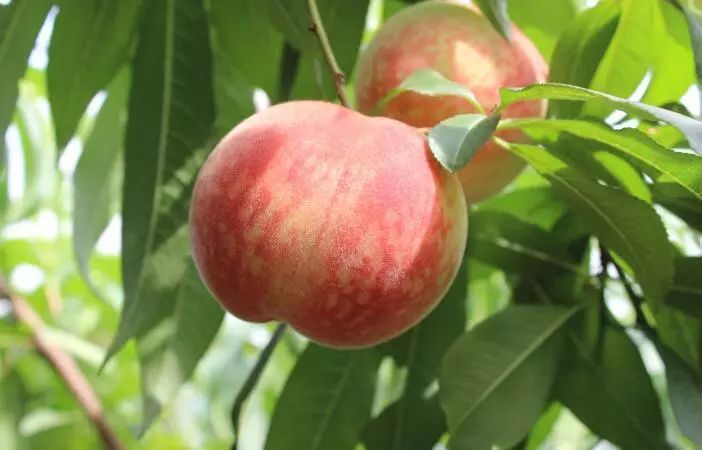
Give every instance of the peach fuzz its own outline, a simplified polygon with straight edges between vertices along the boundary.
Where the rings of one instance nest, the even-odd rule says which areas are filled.
[[[297,101],[276,105],[245,120],[233,129],[217,146],[201,169],[194,190],[190,215],[190,235],[193,258],[206,285],[222,305],[235,316],[251,322],[286,321],[300,333],[321,344],[341,348],[369,347],[398,335],[421,320],[441,300],[455,276],[463,255],[467,236],[467,210],[458,178],[440,168],[429,152],[425,137],[412,127],[392,119],[368,117],[338,105],[315,101]]]
[[[376,111],[377,104],[407,77],[419,69],[432,68],[444,76],[471,89],[481,105],[489,113],[499,102],[499,88],[507,86],[516,87],[542,82],[546,79],[547,65],[538,51],[524,34],[514,26],[511,31],[512,41],[508,43],[475,8],[455,2],[427,1],[408,7],[390,18],[381,28],[359,60],[356,83],[357,107],[361,112],[391,117],[416,127],[431,127],[453,115],[475,112],[474,107],[465,99],[454,96],[431,97],[409,92],[402,93],[387,104],[383,110]],[[479,151],[471,162],[458,173],[468,204],[476,203],[497,193],[514,179],[525,166],[521,160],[490,141]],[[502,117],[511,118],[544,116],[546,103],[535,101],[515,104],[507,108]],[[511,141],[522,141],[526,139],[519,131],[511,130],[498,133],[501,138]]]

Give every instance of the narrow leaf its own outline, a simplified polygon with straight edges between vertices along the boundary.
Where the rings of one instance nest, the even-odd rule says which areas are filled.
[[[702,447],[702,391],[702,377],[689,367],[675,353],[663,346],[658,346],[660,354],[665,364],[666,380],[672,409],[679,426],[684,435],[698,447]]]
[[[565,132],[586,139],[590,139],[615,148],[619,154],[624,155],[656,180],[660,189],[674,193],[681,191],[685,194],[697,200],[702,200],[702,159],[694,155],[672,151],[660,145],[656,141],[637,130],[631,129],[626,129],[615,131],[603,124],[584,121],[568,120],[556,120],[526,119],[504,124],[505,128],[518,127],[528,129],[541,129]]]
[[[446,413],[451,434],[450,448],[489,448],[493,445],[511,447],[521,440],[540,416],[547,402],[557,366],[560,346],[563,336],[558,332],[578,309],[552,306],[514,306],[481,323],[454,343],[444,359],[440,381],[440,401]]]
[[[650,379],[636,347],[623,331],[606,328],[602,341],[600,354],[594,354],[578,336],[570,332],[570,345],[566,354],[571,355],[571,359],[559,373],[556,391],[558,399],[597,435],[623,448],[658,450],[668,448],[666,444],[662,417],[658,400]]]
[[[148,3],[141,29],[139,44],[133,64],[133,77],[126,134],[125,161],[125,181],[123,190],[122,271],[125,300],[117,334],[108,352],[108,359],[130,338],[144,332],[173,311],[173,297],[187,269],[189,257],[187,233],[188,204],[195,175],[204,159],[214,120],[212,70],[207,23],[202,1],[154,0]]]
[[[352,351],[341,351],[329,349],[310,343],[298,360],[279,398],[271,420],[270,428],[264,450],[353,450],[359,440],[359,434],[370,415],[380,355],[375,349]]]
[[[11,121],[18,95],[18,82],[25,72],[30,52],[34,46],[36,37],[52,4],[46,0],[15,0],[8,5],[0,6],[0,138],[0,148],[4,148],[4,137],[6,128]]]
[[[112,84],[108,92],[107,98],[96,118],[94,126],[86,142],[74,174],[73,246],[80,272],[84,279],[90,283],[89,259],[96,243],[114,213],[113,206],[114,185],[112,181],[116,176],[123,145],[126,100],[128,96],[129,82],[128,72],[125,70]]]
[[[391,90],[378,104],[376,109],[380,111],[392,100],[400,94],[409,91],[428,96],[456,96],[463,97],[470,101],[479,113],[483,113],[482,107],[478,102],[473,92],[465,86],[445,78],[442,74],[433,69],[426,68],[415,71],[411,74],[400,83],[400,85]]]
[[[431,129],[428,138],[430,148],[433,154],[442,166],[450,172],[456,172],[468,164],[478,151],[491,137],[495,131],[500,120],[500,114],[487,116],[476,114],[464,114],[451,117],[441,122]]]
[[[626,112],[642,119],[665,122],[678,128],[685,136],[691,146],[697,153],[702,154],[702,122],[672,111],[621,98],[611,95],[580,87],[556,83],[546,83],[520,88],[501,88],[501,109],[514,102],[539,99],[552,99],[578,101],[591,101],[604,104],[614,109]]]
[[[682,257],[675,260],[675,276],[669,293],[665,300],[666,303],[698,318],[702,319],[702,257]]]
[[[47,81],[58,147],[63,148],[72,136],[85,109],[93,96],[107,85],[127,59],[135,34],[141,1],[79,0],[63,0],[60,11],[55,21],[50,45],[47,72]]]
[[[526,161],[549,180],[570,206],[581,218],[608,249],[615,252],[632,267],[641,286],[654,307],[661,301],[672,281],[673,269],[673,258],[666,231],[660,218],[652,207],[646,203],[615,188],[604,186],[590,179],[581,172],[569,166],[546,148],[531,145],[511,144],[507,147]]]
[[[202,282],[195,266],[191,262],[175,296],[175,312],[146,335],[138,339],[138,343],[144,407],[144,415],[141,428],[143,432],[151,425],[165,405],[174,398],[179,389],[191,376],[197,364],[211,344],[224,317],[224,312],[220,305],[214,300]]]
[[[509,39],[511,34],[511,26],[507,8],[507,0],[475,0],[475,2],[486,17],[489,19],[493,26],[504,38]]]

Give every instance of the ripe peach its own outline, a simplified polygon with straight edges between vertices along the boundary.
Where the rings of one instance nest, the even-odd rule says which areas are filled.
[[[427,1],[409,7],[392,17],[382,27],[360,59],[356,83],[357,106],[360,111],[368,114],[375,113],[400,120],[415,127],[430,127],[445,119],[457,114],[474,112],[474,108],[463,98],[451,96],[431,97],[410,92],[402,93],[387,104],[383,110],[375,111],[380,100],[412,73],[423,68],[432,68],[447,78],[463,85],[473,91],[479,103],[489,112],[499,101],[499,88],[506,86],[516,87],[544,81],[546,77],[547,67],[539,52],[521,31],[513,27],[511,45],[496,32],[488,21],[474,8],[463,4],[431,1]],[[497,193],[517,176],[525,165],[521,160],[491,142],[484,146],[459,174],[468,203],[475,203]],[[507,118],[542,116],[546,110],[544,102],[524,102],[508,107],[502,116]],[[502,138],[513,141],[523,140],[524,136],[517,131],[500,132]]]
[[[440,300],[457,272],[464,250],[467,233],[466,206],[457,177],[441,169],[429,152],[425,137],[413,127],[388,118],[372,118],[334,104],[314,101],[295,101],[274,106],[243,121],[219,143],[202,168],[197,179],[190,212],[191,249],[200,274],[214,296],[235,316],[253,322],[286,321],[302,334],[326,346],[349,348],[370,346],[396,336],[422,319]]]

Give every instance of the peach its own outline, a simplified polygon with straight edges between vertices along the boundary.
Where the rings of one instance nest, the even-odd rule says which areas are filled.
[[[206,285],[222,305],[235,316],[251,322],[286,321],[300,333],[321,344],[341,348],[369,347],[396,336],[420,321],[439,302],[457,272],[464,250],[467,234],[467,209],[457,177],[440,168],[429,152],[425,137],[413,127],[388,118],[371,118],[341,106],[317,101],[297,101],[276,105],[245,120],[224,137],[202,167],[195,185],[190,213],[190,235],[193,258]]]
[[[514,26],[511,31],[511,46],[474,7],[456,3],[428,1],[408,7],[390,18],[383,26],[360,58],[356,82],[357,107],[366,114],[376,113],[399,120],[416,127],[430,127],[456,114],[475,112],[471,104],[463,98],[451,96],[432,97],[410,92],[402,93],[391,101],[380,111],[376,111],[379,102],[408,76],[419,69],[430,68],[440,72],[443,76],[472,90],[482,107],[488,112],[499,103],[499,88],[506,86],[517,87],[545,81],[547,66],[539,52],[524,34]],[[490,141],[477,153],[472,161],[458,173],[468,203],[476,203],[499,192],[517,176],[525,165],[521,160]],[[522,102],[508,107],[502,116],[506,118],[541,116],[545,113],[545,102]],[[516,130],[498,133],[502,138],[513,141],[524,141],[524,136]]]

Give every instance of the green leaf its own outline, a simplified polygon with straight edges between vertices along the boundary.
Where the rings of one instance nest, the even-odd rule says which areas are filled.
[[[481,209],[471,215],[471,230],[469,234],[468,253],[470,257],[510,272],[525,274],[566,271],[579,274],[580,269],[570,256],[566,253],[562,242],[558,241],[553,234],[523,220],[512,214]]]
[[[700,11],[699,4],[694,0],[676,0],[683,10],[687,22],[694,55],[698,84],[702,82],[702,12]]]
[[[599,184],[565,163],[546,148],[529,145],[508,144],[509,150],[521,157],[547,178],[570,206],[608,249],[615,252],[631,266],[646,295],[652,302],[653,307],[660,303],[672,280],[673,268],[673,258],[666,231],[660,218],[652,207],[644,202],[617,189]]]
[[[278,98],[278,88],[277,84],[283,45],[283,37],[270,23],[265,12],[254,0],[212,0],[209,5],[208,20],[212,30],[214,51],[215,82],[217,113],[217,126],[218,134],[222,135],[229,131],[235,124],[254,113],[253,92],[256,87],[263,89],[272,100]]]
[[[492,136],[495,131],[500,120],[500,115],[463,114],[454,116],[441,122],[431,129],[428,138],[430,148],[434,156],[443,167],[452,173],[461,169],[470,162],[477,152]]]
[[[575,86],[553,83],[548,83],[519,88],[502,88],[500,92],[502,100],[500,110],[513,102],[540,99],[555,99],[577,101],[591,101],[601,103],[613,108],[629,113],[642,119],[665,122],[678,128],[685,136],[691,146],[697,153],[702,154],[702,122],[672,111],[617,97],[596,91]]]
[[[142,379],[144,414],[141,427],[142,433],[154,422],[163,407],[173,399],[181,386],[190,378],[197,364],[211,344],[224,317],[224,312],[220,305],[214,300],[202,282],[195,266],[191,262],[175,296],[175,312],[137,341]]]
[[[511,35],[511,26],[507,6],[507,0],[475,0],[475,2],[483,13],[490,21],[493,26],[504,38],[509,39]]]
[[[673,194],[681,192],[697,200],[702,200],[702,159],[694,155],[672,151],[661,146],[656,141],[637,130],[631,129],[613,130],[605,125],[591,122],[570,120],[554,120],[529,119],[505,124],[505,128],[518,127],[528,129],[533,128],[564,132],[586,139],[590,139],[612,147],[620,154],[626,157],[655,179],[658,184],[659,189]]]
[[[679,358],[675,353],[664,346],[658,346],[659,352],[665,364],[666,379],[672,410],[683,434],[698,447],[702,447],[702,409],[702,376],[696,373]]]
[[[510,448],[523,438],[541,414],[547,402],[556,371],[562,338],[559,331],[578,309],[549,306],[513,306],[481,323],[454,343],[444,359],[440,381],[440,400],[446,413],[451,437],[449,446],[456,449],[471,448],[489,448],[493,445]]]
[[[0,127],[0,148],[4,148],[4,139],[5,131],[12,117],[18,95],[18,82],[26,70],[29,55],[34,46],[36,37],[52,4],[46,0],[15,0],[8,5],[0,6],[0,68]]]
[[[660,55],[664,50],[660,44],[664,42],[665,32],[665,24],[660,8],[660,0],[621,0],[621,12],[616,31],[605,53],[589,86],[591,89],[622,97],[629,97],[635,90],[645,75],[656,63]],[[596,103],[590,103],[585,106],[583,114],[604,117],[609,113],[608,106]]]
[[[655,314],[656,329],[658,336],[663,344],[674,352],[688,365],[702,375],[702,320],[698,319],[679,310],[664,304]]]
[[[125,299],[117,334],[107,354],[107,360],[130,338],[143,333],[173,310],[173,297],[187,269],[189,257],[187,233],[188,204],[196,173],[204,159],[214,120],[212,73],[207,23],[202,1],[153,0],[147,4],[140,34],[140,39],[133,65],[133,73],[125,147],[125,181],[123,190],[122,273]]]
[[[512,0],[507,2],[510,17],[537,47],[549,61],[558,40],[563,33],[571,27],[582,2],[581,0]],[[548,11],[548,14],[543,14],[543,11]]]
[[[566,213],[567,207],[557,194],[548,186],[542,186],[515,190],[492,198],[480,203],[479,210],[496,211],[510,214],[525,222],[538,226],[545,230],[550,230]],[[471,221],[471,233],[473,226]]]
[[[595,354],[572,332],[570,341],[571,346],[565,353],[571,356],[570,361],[564,365],[559,373],[556,390],[557,398],[597,435],[623,448],[660,450],[668,447],[665,441],[663,422],[658,400],[637,348],[623,331],[606,328],[602,337],[600,353]]]
[[[477,99],[472,91],[466,87],[460,84],[447,79],[440,73],[433,69],[425,68],[414,72],[404,79],[398,86],[394,88],[380,101],[376,107],[377,111],[382,111],[388,103],[400,94],[409,91],[428,96],[458,96],[467,99],[476,109],[479,113],[484,113],[482,106],[478,103]]]
[[[87,282],[92,285],[89,267],[90,256],[97,241],[114,213],[112,206],[115,193],[115,183],[111,181],[119,175],[117,171],[123,146],[126,101],[128,96],[129,82],[128,72],[126,70],[115,79],[110,87],[107,98],[96,118],[94,126],[85,144],[83,152],[75,170],[74,178],[73,246],[80,273]]]
[[[675,262],[675,276],[669,293],[665,300],[667,304],[675,307],[687,313],[702,319],[702,276],[702,257],[684,257],[678,258]]]
[[[25,413],[25,407],[27,403],[25,388],[20,377],[15,373],[10,371],[9,373],[3,373],[0,377],[0,434],[3,440],[3,449],[8,450],[23,450],[29,448],[27,440],[20,432],[19,428],[20,422]]]
[[[556,45],[550,64],[549,81],[588,87],[603,57],[616,30],[621,10],[621,3],[616,0],[605,0],[600,2],[595,6],[578,15],[573,23],[564,33]],[[571,102],[556,101],[549,104],[549,115],[564,118],[578,117],[583,105]],[[542,10],[534,9],[538,15],[543,16]]]
[[[671,102],[677,102],[696,80],[694,58],[689,35],[687,31],[684,14],[676,8],[672,2],[659,2],[665,23],[666,33],[660,37],[661,41],[660,47],[665,50],[660,52],[658,60],[652,71],[652,80],[642,100],[643,103],[660,105]]]
[[[462,334],[466,327],[466,301],[468,282],[466,262],[464,261],[449,290],[437,307],[423,320],[416,326],[383,346],[395,359],[396,363],[407,368],[407,373],[404,390],[400,398],[389,406],[366,426],[363,433],[363,440],[367,450],[412,450],[418,448],[431,448],[446,430],[446,426],[443,414],[436,397],[427,398],[427,390],[436,379],[443,356],[450,345]]]
[[[531,430],[524,450],[536,450],[540,449],[548,437],[561,414],[562,408],[560,404],[556,403],[552,403],[550,407],[543,413],[541,417]]]
[[[329,349],[310,343],[300,356],[278,399],[272,418],[264,450],[353,450],[359,440],[359,434],[370,415],[380,355],[374,348],[354,351]]]
[[[86,107],[95,94],[109,83],[128,58],[135,36],[140,1],[128,1],[116,2],[109,0],[64,0],[61,4],[60,11],[55,21],[50,45],[47,72],[47,82],[58,147],[63,148],[73,135]]]
[[[657,186],[653,186],[653,199],[655,203],[659,204],[677,216],[693,229],[702,232],[702,209],[698,200],[688,197],[671,197],[663,193]]]

